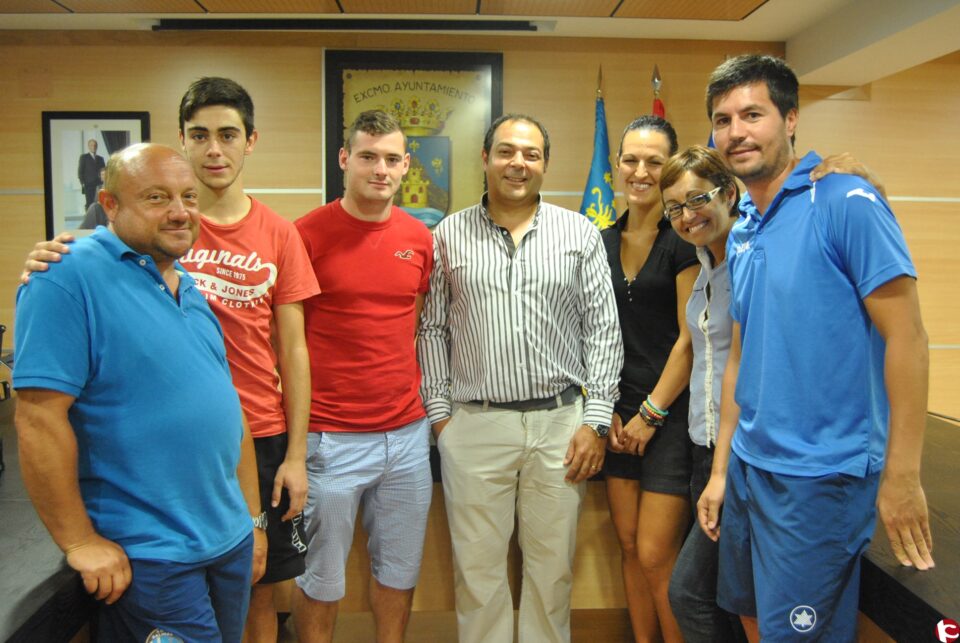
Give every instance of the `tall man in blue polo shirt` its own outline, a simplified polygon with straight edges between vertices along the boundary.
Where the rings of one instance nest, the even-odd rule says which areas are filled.
[[[250,589],[252,554],[256,551],[253,576],[262,575],[266,543],[262,529],[252,529],[251,516],[260,513],[255,457],[227,365],[221,329],[194,282],[175,261],[193,245],[199,230],[198,193],[192,167],[171,148],[141,143],[111,157],[100,201],[111,222],[111,230],[101,229],[77,243],[57,267],[36,275],[18,291],[14,385],[20,394],[16,418],[24,481],[39,515],[90,593],[106,602],[101,614],[101,634],[105,640],[240,641]]]
[[[719,605],[742,616],[751,639],[855,641],[860,557],[875,530],[876,506],[899,561],[922,570],[933,566],[927,508],[919,476],[925,418],[928,368],[927,338],[920,317],[914,270],[902,233],[887,203],[870,184],[857,176],[832,174],[812,184],[808,175],[821,159],[813,152],[800,159],[794,157],[793,140],[798,121],[798,80],[783,60],[768,56],[749,55],[728,59],[713,72],[706,96],[717,148],[748,190],[740,205],[744,217],[733,227],[727,246],[734,332],[724,383],[720,430],[711,479],[698,505],[700,524],[713,539],[720,537]],[[726,488],[721,535],[717,516]]]

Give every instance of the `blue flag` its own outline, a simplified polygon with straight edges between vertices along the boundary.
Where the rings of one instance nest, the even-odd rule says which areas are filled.
[[[616,213],[614,209],[614,193],[612,185],[612,174],[604,104],[603,99],[599,96],[596,101],[596,114],[594,151],[589,174],[580,209],[580,213],[586,216],[600,229],[606,228],[613,224],[616,218]]]

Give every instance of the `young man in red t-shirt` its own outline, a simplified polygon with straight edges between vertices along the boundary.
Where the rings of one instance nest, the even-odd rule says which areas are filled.
[[[344,196],[296,221],[323,293],[304,302],[312,378],[312,398],[307,455],[310,494],[304,512],[308,540],[307,571],[297,579],[293,610],[300,641],[332,641],[338,603],[345,593],[345,565],[352,544],[356,517],[361,501],[372,570],[370,593],[379,641],[401,641],[410,612],[413,590],[418,578],[432,487],[429,459],[429,427],[419,395],[420,374],[413,340],[433,261],[432,236],[425,226],[392,203],[410,163],[404,136],[396,120],[379,110],[362,113],[351,127],[338,157],[345,184]]]
[[[180,262],[191,273],[223,327],[228,360],[254,440],[268,540],[267,570],[253,590],[245,635],[248,641],[276,641],[277,624],[273,598],[273,585],[303,572],[306,546],[300,516],[307,493],[305,458],[310,379],[303,315],[303,301],[319,292],[308,258],[293,224],[243,192],[242,173],[245,157],[253,151],[259,135],[253,124],[254,109],[250,95],[238,84],[226,78],[202,78],[191,85],[180,103],[180,141],[200,183],[200,208],[203,215],[199,239]],[[270,340],[275,328],[275,343]]]

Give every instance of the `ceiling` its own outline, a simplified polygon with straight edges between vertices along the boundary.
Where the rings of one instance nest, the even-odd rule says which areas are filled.
[[[268,28],[382,31],[388,18],[390,31],[421,30],[425,21],[435,20],[433,31],[523,35],[531,37],[584,37],[764,41],[785,42],[787,58],[805,84],[858,86],[960,49],[960,0],[709,0],[433,0],[1,0],[0,29],[83,30],[148,30],[157,28],[161,20],[209,21],[209,27],[221,29],[223,20],[257,20],[256,26],[231,24],[230,28]],[[392,20],[415,21],[413,29]],[[284,24],[266,22],[283,19]]]

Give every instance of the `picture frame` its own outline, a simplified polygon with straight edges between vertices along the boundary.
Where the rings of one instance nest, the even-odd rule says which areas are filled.
[[[477,203],[485,190],[481,154],[484,133],[491,123],[503,113],[502,54],[471,52],[374,51],[325,51],[325,192],[328,202],[343,194],[343,177],[339,162],[339,150],[343,145],[345,131],[361,111],[381,108],[397,118],[406,136],[411,165],[396,198],[396,204],[431,228],[446,215]]]
[[[102,185],[101,169],[111,154],[131,144],[148,141],[150,137],[150,114],[145,111],[43,111],[42,116],[42,128],[44,175],[44,196],[47,239],[51,239],[61,232],[80,230],[90,205],[90,198],[96,199],[96,193]]]

